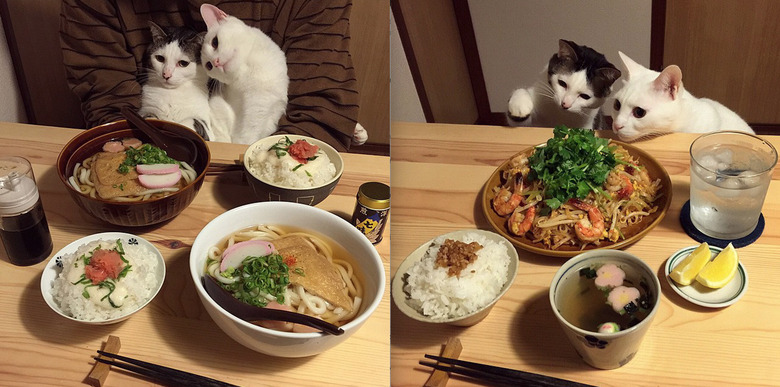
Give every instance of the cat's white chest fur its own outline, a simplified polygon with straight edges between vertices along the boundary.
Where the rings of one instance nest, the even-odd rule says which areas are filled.
[[[235,17],[230,16],[213,6],[206,4],[201,7],[201,13],[208,28],[201,51],[201,61],[209,76],[219,81],[221,85],[213,94],[211,104],[214,130],[229,133],[230,142],[250,144],[277,131],[279,121],[287,108],[289,78],[287,72],[286,58],[281,48],[259,29],[251,27]]]

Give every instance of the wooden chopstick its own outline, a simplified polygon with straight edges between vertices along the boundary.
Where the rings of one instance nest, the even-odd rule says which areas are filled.
[[[99,354],[107,357],[123,361],[124,363],[105,359],[98,357],[93,357],[96,361],[114,366],[134,372],[163,382],[174,383],[178,385],[197,386],[232,387],[238,386],[203,376],[159,365],[135,359],[120,355],[98,350]]]
[[[500,383],[516,385],[520,384],[526,386],[591,386],[589,385],[544,375],[531,373],[523,371],[489,365],[427,354],[424,357],[438,361],[440,364],[422,361],[418,362],[422,365],[448,372],[467,376],[478,379],[495,383]]]

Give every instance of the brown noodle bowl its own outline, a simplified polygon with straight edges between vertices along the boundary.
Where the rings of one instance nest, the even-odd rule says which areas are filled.
[[[277,226],[265,225],[258,225],[232,233],[216,246],[211,246],[207,253],[206,272],[220,282],[227,283],[234,281],[219,274],[219,267],[222,253],[228,248],[236,243],[251,240],[261,240],[270,242],[281,237],[297,235],[302,237],[320,254],[327,258],[338,271],[347,288],[349,298],[352,300],[352,311],[348,311],[343,308],[334,306],[322,298],[308,292],[303,286],[291,284],[287,287],[285,294],[285,304],[291,306],[296,312],[317,317],[336,325],[342,325],[353,319],[357,314],[363,298],[363,288],[352,265],[345,260],[338,258],[329,244],[321,238],[309,232],[286,230]],[[276,301],[273,297],[269,296],[268,301]]]
[[[536,216],[529,231],[525,235],[532,243],[540,243],[547,249],[556,250],[563,246],[573,246],[582,250],[590,244],[598,246],[606,242],[616,242],[632,235],[624,235],[624,230],[639,223],[647,216],[658,211],[658,206],[654,204],[661,194],[661,179],[651,180],[646,169],[624,148],[613,143],[616,160],[622,161],[611,170],[606,181],[601,188],[609,195],[591,192],[581,201],[597,207],[604,219],[605,231],[598,240],[589,242],[581,241],[575,233],[575,224],[588,217],[588,213],[567,202],[547,215],[539,215],[541,208],[545,206],[543,201],[544,183],[539,180],[529,181],[525,179],[522,191],[523,200],[517,210],[523,211],[532,206],[536,207]],[[521,154],[511,159],[509,169],[503,171],[503,180],[510,180],[513,173],[522,173],[524,177],[530,171],[527,166],[528,154]],[[628,178],[633,188],[633,193],[627,198],[619,198],[617,193],[625,184],[622,176]],[[497,194],[502,186],[493,187],[493,193]]]
[[[180,169],[184,183],[180,180],[176,186],[171,187],[145,190],[136,195],[121,196],[108,199],[107,200],[122,202],[134,202],[164,197],[178,191],[185,186],[189,184],[197,178],[197,173],[194,168],[184,161],[180,162]],[[68,179],[71,186],[82,194],[95,198],[99,197],[96,189],[95,184],[92,180],[92,166],[98,156],[96,154],[75,165],[73,173]]]

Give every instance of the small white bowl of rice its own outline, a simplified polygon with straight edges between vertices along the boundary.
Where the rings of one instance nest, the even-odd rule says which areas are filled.
[[[343,159],[335,149],[323,141],[307,136],[285,134],[266,137],[250,145],[245,152],[243,162],[248,182],[259,201],[284,201],[315,205],[328,197],[337,184],[344,170]]]
[[[44,268],[41,279],[41,292],[46,303],[53,311],[67,319],[78,322],[95,325],[104,325],[116,323],[125,320],[148,305],[161,289],[166,274],[165,263],[159,250],[143,238],[132,234],[117,232],[105,232],[91,235],[74,241],[57,252]]]
[[[493,232],[475,229],[470,229],[451,232],[437,237],[423,244],[410,254],[399,266],[392,281],[392,297],[397,307],[405,314],[415,320],[432,323],[445,323],[458,326],[471,326],[483,320],[495,304],[513,284],[518,268],[518,255],[513,245],[505,238]]]

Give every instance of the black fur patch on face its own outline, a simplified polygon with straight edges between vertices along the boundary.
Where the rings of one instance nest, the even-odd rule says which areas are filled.
[[[611,85],[619,78],[621,73],[614,65],[607,61],[604,55],[586,46],[581,46],[571,41],[561,39],[559,42],[559,51],[551,57],[548,66],[548,81],[553,74],[566,73],[572,73],[586,69],[586,77],[593,90],[595,97],[602,98],[609,95]]]
[[[199,33],[185,27],[161,27],[152,22],[149,22],[151,33],[152,31],[152,42],[148,47],[146,52],[148,58],[158,49],[171,43],[176,42],[184,53],[193,61],[197,64],[201,63],[200,54],[205,32]]]

